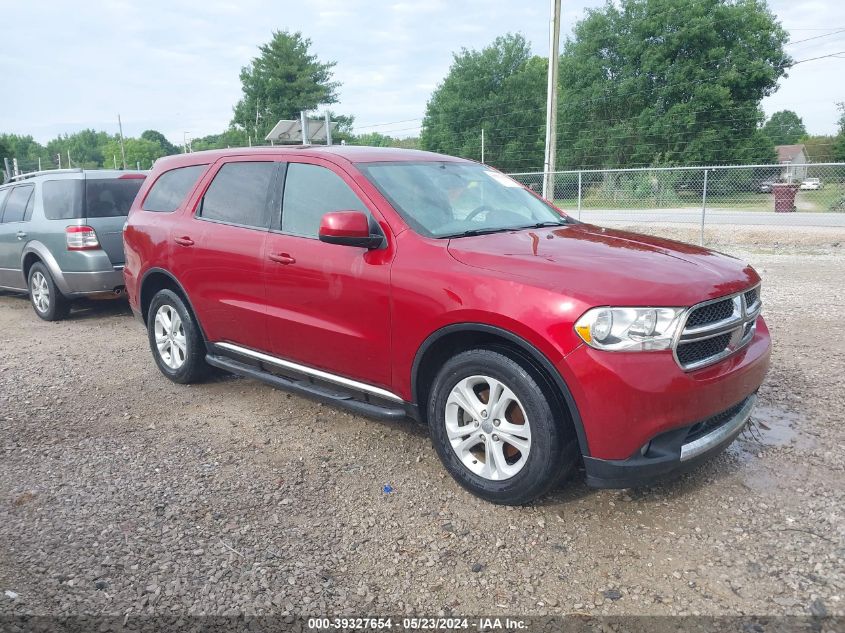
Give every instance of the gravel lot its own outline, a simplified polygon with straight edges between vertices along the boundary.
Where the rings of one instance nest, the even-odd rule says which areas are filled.
[[[441,467],[424,428],[413,423],[381,423],[335,410],[249,380],[223,376],[191,388],[170,384],[154,367],[144,333],[122,303],[91,304],[57,325],[38,321],[25,298],[0,294],[0,614],[368,614],[816,614],[845,614],[845,389],[845,339],[841,333],[845,255],[836,247],[808,253],[745,252],[764,277],[764,307],[775,341],[772,372],[762,389],[755,427],[719,458],[674,483],[640,490],[592,491],[578,478],[534,507],[502,508],[486,504],[458,488]]]

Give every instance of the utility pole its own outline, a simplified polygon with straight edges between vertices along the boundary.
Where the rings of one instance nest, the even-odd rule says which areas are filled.
[[[67,151],[67,165],[69,169],[72,168],[71,158],[69,148]]]
[[[301,122],[302,142],[303,146],[308,144],[308,138],[309,134],[307,112],[303,110],[301,113]]]
[[[557,88],[558,76],[561,0],[551,0],[550,33],[550,44],[548,78],[545,149],[543,197],[553,202],[554,194],[554,175],[556,155]]]
[[[485,162],[485,141],[484,128],[482,128],[481,131],[481,163],[484,164]]]
[[[120,115],[118,112],[119,134],[120,145],[122,160],[122,164],[124,171],[127,167],[125,153],[124,140],[122,128],[122,124]]]
[[[326,138],[326,145],[332,145],[331,130],[331,123],[329,111],[327,110],[325,113]]]
[[[62,169],[61,155],[60,151],[56,156],[58,163],[58,169]]]
[[[41,157],[38,157],[38,170],[39,172],[42,171],[42,166]]]

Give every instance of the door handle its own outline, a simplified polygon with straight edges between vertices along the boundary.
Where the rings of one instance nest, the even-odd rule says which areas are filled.
[[[269,255],[269,259],[274,262],[284,265],[292,264],[296,262],[295,258],[291,256],[287,253],[273,253]]]
[[[179,245],[188,247],[194,245],[194,241],[190,237],[184,236],[174,238],[174,241]]]
[[[16,236],[18,240],[22,240],[27,237],[27,233],[26,233],[22,231],[18,231],[16,234]]]

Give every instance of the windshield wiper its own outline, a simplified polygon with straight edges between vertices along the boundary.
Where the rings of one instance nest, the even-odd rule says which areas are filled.
[[[515,230],[520,227],[500,227],[498,228],[483,228],[473,229],[454,234],[446,235],[441,237],[447,239],[482,235]]]
[[[525,226],[519,227],[519,229],[540,228],[550,227],[557,226],[563,226],[568,225],[566,221],[545,221]]]

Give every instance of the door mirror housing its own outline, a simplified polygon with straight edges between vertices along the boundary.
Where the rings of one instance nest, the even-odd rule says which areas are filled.
[[[370,222],[368,216],[363,212],[351,210],[326,213],[321,219],[318,235],[321,242],[372,249],[380,248],[384,242],[384,238],[380,233],[372,234],[370,230]]]

